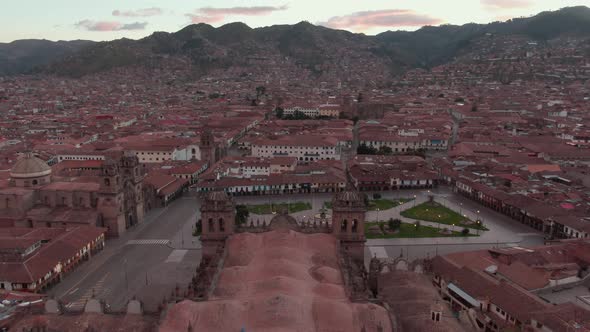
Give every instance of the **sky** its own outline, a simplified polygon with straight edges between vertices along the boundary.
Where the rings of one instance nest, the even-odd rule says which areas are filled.
[[[533,15],[546,10],[555,10],[568,6],[585,5],[590,6],[590,0],[338,0],[251,0],[247,1],[229,0],[204,1],[200,0],[169,0],[163,1],[123,0],[0,0],[0,42],[9,42],[20,39],[34,39],[67,40],[82,39],[99,41],[126,38],[138,39],[149,35],[156,31],[174,32],[192,23],[207,23],[217,27],[227,23],[239,21],[254,27],[268,26],[276,24],[293,24],[303,21],[334,28],[372,35],[389,30],[415,30],[425,25],[483,23]]]

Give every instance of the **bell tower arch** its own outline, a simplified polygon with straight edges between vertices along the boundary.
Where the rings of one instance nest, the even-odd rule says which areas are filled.
[[[342,250],[356,260],[364,261],[364,245],[366,241],[364,232],[365,216],[367,209],[365,195],[353,190],[347,190],[335,195],[332,202],[332,232],[336,238],[340,241],[340,245]]]
[[[203,256],[210,256],[214,254],[219,247],[223,247],[227,238],[234,233],[235,223],[235,206],[233,201],[224,191],[216,191],[207,194],[202,202],[201,209],[201,223],[202,229],[201,236],[201,240],[203,247]]]
[[[200,140],[200,146],[199,146],[201,153],[201,160],[208,162],[210,167],[212,165],[216,162],[216,149],[215,144],[214,137],[210,129],[207,128],[202,132]]]

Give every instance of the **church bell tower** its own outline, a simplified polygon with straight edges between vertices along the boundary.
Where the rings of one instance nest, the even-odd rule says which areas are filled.
[[[364,261],[364,245],[366,241],[364,232],[365,214],[367,210],[365,195],[361,194],[354,190],[347,190],[335,195],[332,202],[332,208],[333,212],[332,219],[332,232],[340,242],[341,249],[346,253],[356,260]]]
[[[235,223],[235,206],[233,201],[224,191],[216,191],[207,194],[202,203],[201,210],[201,228],[202,226],[201,240],[203,248],[203,256],[209,256],[214,255],[218,248],[223,247],[227,238],[234,233]]]

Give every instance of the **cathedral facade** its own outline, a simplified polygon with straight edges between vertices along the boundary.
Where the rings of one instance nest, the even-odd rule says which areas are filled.
[[[364,257],[366,240],[364,232],[365,216],[367,209],[366,199],[365,195],[355,190],[345,190],[334,195],[332,202],[332,220],[330,225],[326,220],[309,225],[304,231],[309,233],[314,231],[331,234],[337,239],[343,254],[357,261],[363,261]],[[203,252],[204,256],[217,252],[219,247],[223,247],[227,239],[236,232],[264,231],[264,229],[256,229],[245,227],[236,227],[235,222],[235,205],[232,198],[223,191],[216,191],[205,194],[201,207],[201,240],[203,244]],[[294,223],[292,229],[301,229],[300,225]],[[267,231],[271,225],[266,225]]]
[[[129,154],[120,154],[106,158],[99,170],[73,178],[56,177],[52,173],[52,169],[43,161],[37,158],[31,153],[27,153],[15,163],[10,173],[10,179],[7,186],[0,188],[0,226],[9,227],[13,226],[26,227],[64,227],[80,225],[90,225],[108,228],[108,236],[115,237],[122,234],[129,228],[143,221],[145,212],[153,207],[154,194],[143,182],[145,170],[136,157]]]

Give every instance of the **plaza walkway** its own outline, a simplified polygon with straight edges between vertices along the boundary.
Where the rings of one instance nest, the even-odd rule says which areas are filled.
[[[542,234],[503,215],[453,193],[445,187],[432,190],[409,190],[382,192],[382,198],[396,200],[403,198],[413,200],[388,210],[368,211],[366,215],[366,221],[385,221],[398,218],[405,223],[414,224],[416,220],[401,216],[399,212],[428,201],[431,194],[435,201],[463,215],[472,220],[480,220],[490,230],[486,231],[470,230],[480,236],[474,237],[412,238],[408,239],[372,239],[367,241],[367,246],[410,245],[457,245],[461,244],[510,245],[518,245],[525,239],[526,244],[543,244],[543,238]],[[256,204],[308,202],[312,204],[312,209],[291,214],[298,222],[311,221],[313,217],[319,213],[325,202],[331,200],[332,194],[308,194],[300,195],[259,196],[255,197],[236,197],[236,203],[241,204]],[[464,227],[448,225],[425,221],[420,221],[421,225],[439,228],[446,228],[460,232]],[[262,215],[250,214],[249,222],[257,223],[268,222],[272,219],[273,215]],[[327,214],[331,214],[330,209]]]

